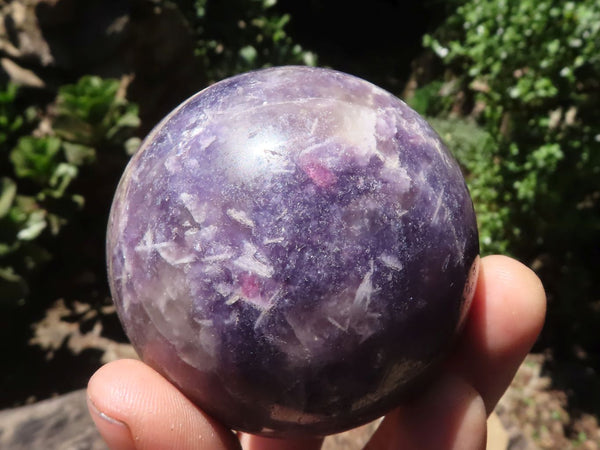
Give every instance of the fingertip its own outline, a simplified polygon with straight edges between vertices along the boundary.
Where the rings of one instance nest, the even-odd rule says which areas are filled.
[[[111,450],[131,450],[136,448],[131,431],[123,418],[127,416],[127,412],[122,410],[125,403],[112,380],[122,371],[127,371],[130,366],[135,366],[135,361],[127,360],[122,360],[104,365],[93,374],[88,383],[87,396],[87,403],[89,412],[99,432]]]
[[[88,401],[90,413],[100,432],[111,449],[131,449],[135,448],[154,449],[176,448],[181,449],[194,449],[200,446],[213,449],[239,449],[239,443],[231,431],[222,426],[197,408],[171,384],[155,371],[140,361],[132,360],[120,360],[108,364],[99,369],[91,378],[88,384]]]
[[[516,344],[519,349],[526,349],[525,353],[530,349],[542,329],[546,312],[546,295],[540,279],[529,267],[514,259],[499,255],[492,255],[482,259],[482,264],[473,306],[473,317],[469,324],[472,332],[477,338],[475,342],[479,342],[487,352],[492,352],[497,355],[508,352],[513,352]]]
[[[543,311],[545,311],[546,303],[546,299],[545,290],[540,279],[534,271],[529,267],[516,259],[503,255],[490,255],[482,258],[485,269],[502,284],[507,287],[511,286],[515,287],[519,286],[524,289],[526,289],[531,296],[531,300]]]
[[[520,262],[505,256],[494,255],[482,258],[478,280],[472,305],[466,325],[450,363],[456,373],[460,373],[482,394],[489,415],[510,383],[517,369],[535,342],[543,326],[546,310],[546,295],[539,277],[529,268]]]
[[[432,385],[424,395],[413,402],[405,404],[388,414],[365,448],[381,450],[404,448],[468,450],[481,450],[485,448],[486,440],[486,412],[484,402],[476,389],[463,379],[449,373]]]

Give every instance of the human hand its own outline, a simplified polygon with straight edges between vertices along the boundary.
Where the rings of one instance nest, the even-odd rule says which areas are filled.
[[[544,291],[540,281],[530,269],[515,260],[501,256],[491,256],[482,259],[475,295],[465,328],[448,360],[440,370],[439,376],[423,395],[389,412],[365,448],[372,450],[411,449],[484,449],[486,441],[486,419],[510,383],[516,371],[533,344],[543,326],[546,304]],[[227,450],[243,448],[247,450],[315,450],[321,447],[322,439],[278,440],[244,434],[235,434],[200,410],[159,374],[141,362],[132,360],[120,360],[106,365],[97,371],[88,384],[88,403],[92,417],[101,434],[112,450],[137,449],[194,449]]]

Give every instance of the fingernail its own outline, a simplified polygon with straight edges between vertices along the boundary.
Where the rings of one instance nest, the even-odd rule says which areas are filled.
[[[136,449],[129,428],[126,423],[114,418],[103,412],[98,408],[89,396],[87,400],[88,409],[97,428],[110,449],[115,450],[123,450]]]

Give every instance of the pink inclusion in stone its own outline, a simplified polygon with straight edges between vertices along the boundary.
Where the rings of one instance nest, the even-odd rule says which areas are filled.
[[[254,274],[245,273],[240,275],[242,293],[245,297],[250,299],[258,297],[260,294],[260,288],[261,288],[259,280]]]
[[[385,414],[432,376],[459,333],[470,304],[477,275],[479,246],[474,209],[458,164],[430,126],[401,100],[362,79],[331,70],[302,67],[280,67],[243,74],[214,84],[181,104],[150,133],[127,167],[114,198],[107,235],[108,274],[114,301],[126,332],[141,358],[175,385],[200,408],[232,429],[278,437],[324,435],[352,428]]]
[[[329,170],[324,166],[316,162],[310,162],[302,168],[312,181],[318,186],[322,188],[326,188],[331,186],[331,185],[335,184],[336,180],[334,173]]]

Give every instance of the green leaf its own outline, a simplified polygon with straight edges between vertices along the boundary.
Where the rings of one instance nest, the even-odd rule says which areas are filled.
[[[106,133],[106,138],[110,140],[114,138],[116,134],[126,128],[134,129],[138,127],[141,122],[137,114],[138,113],[128,112],[118,118],[114,124]]]
[[[85,202],[85,200],[83,196],[76,194],[75,194],[71,196],[71,199],[75,205],[79,208],[81,208],[84,206]]]
[[[76,142],[85,145],[90,145],[94,144],[95,136],[94,130],[91,124],[75,114],[61,114],[54,119],[53,128],[56,135],[67,141]]]
[[[65,155],[67,161],[72,164],[76,166],[80,166],[93,163],[96,157],[96,150],[92,147],[81,144],[65,141],[63,143],[63,148]]]
[[[34,197],[21,195],[17,195],[14,202],[14,206],[10,210],[9,217],[12,222],[16,224],[23,224],[28,220],[29,214],[40,208]]]
[[[49,226],[50,233],[55,236],[59,233],[63,226],[67,223],[66,219],[55,214],[48,214],[47,218],[47,222]]]
[[[118,119],[116,123],[119,127],[123,127],[136,128],[142,123],[139,117],[137,111],[137,107],[134,111],[128,111],[122,116]]]
[[[9,267],[0,267],[0,291],[3,295],[0,295],[0,301],[6,303],[13,303],[24,299],[28,292],[28,287],[23,277],[14,272],[13,268]]]
[[[14,83],[8,83],[5,90],[0,90],[0,104],[9,104],[13,103],[16,97],[18,90],[18,86]]]
[[[0,243],[0,257],[6,256],[14,250],[15,246],[13,243],[13,245],[9,245],[5,243],[1,242]]]
[[[132,137],[127,140],[124,145],[127,154],[131,156],[132,155],[136,153],[139,148],[141,144],[141,139],[137,137]]]
[[[239,53],[242,59],[246,61],[248,64],[252,64],[255,60],[257,56],[257,52],[255,48],[253,46],[247,45],[249,46],[242,47],[239,51]]]
[[[38,138],[30,136],[26,136],[19,139],[18,143],[11,153],[10,158],[13,164],[16,175],[21,178],[29,178],[42,183],[46,181],[53,173],[57,164],[57,158],[61,145],[60,139],[53,137]]]
[[[19,231],[16,237],[21,240],[28,241],[32,240],[39,236],[46,227],[47,223],[45,219],[46,212],[42,210],[38,211],[31,213],[24,228]]]
[[[124,141],[131,136],[133,130],[140,125],[137,105],[130,103],[119,95],[120,81],[112,78],[105,79],[95,76],[84,76],[76,84],[68,85],[61,87],[56,101],[56,106],[58,113],[53,122],[53,128],[57,136],[72,143],[94,148],[98,148],[108,142],[112,144],[123,145]]]
[[[49,181],[49,185],[52,189],[49,190],[50,195],[56,198],[59,198],[63,196],[65,191],[73,179],[77,178],[78,172],[77,167],[71,164],[65,163],[60,163],[57,167]]]
[[[0,178],[0,185],[1,189],[0,194],[0,218],[6,216],[10,210],[16,195],[17,190],[17,186],[15,182],[11,179],[6,177]]]

